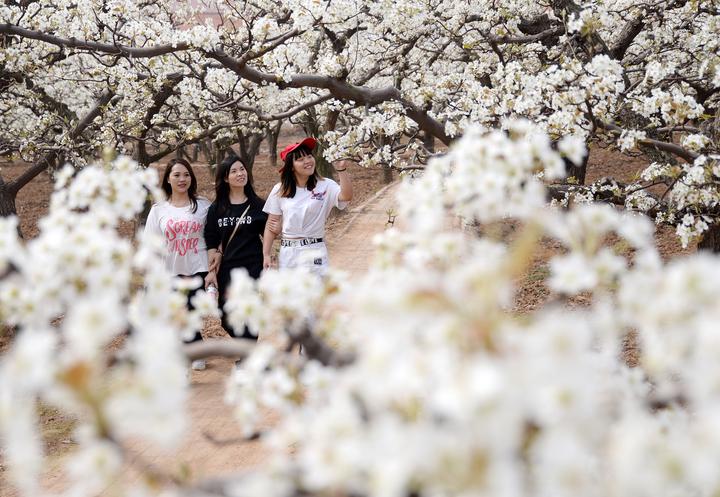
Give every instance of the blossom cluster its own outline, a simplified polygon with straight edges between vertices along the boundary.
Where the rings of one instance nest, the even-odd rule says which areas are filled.
[[[700,255],[665,263],[658,256],[649,219],[604,205],[579,205],[570,210],[545,207],[545,188],[536,175],[562,175],[562,157],[542,130],[525,121],[506,122],[504,131],[475,128],[429,166],[424,176],[407,179],[397,199],[401,224],[378,235],[371,270],[350,282],[334,271],[324,280],[302,271],[267,271],[255,282],[242,272],[233,272],[227,310],[235,326],[249,325],[263,339],[229,381],[228,392],[243,432],[252,436],[264,407],[282,415],[277,427],[262,437],[275,451],[268,464],[228,484],[231,494],[285,497],[299,493],[403,497],[410,493],[540,495],[674,495],[682,489],[701,494],[714,493],[720,484],[714,469],[720,460],[716,416],[719,408],[716,363],[720,262],[715,256]],[[0,363],[0,425],[13,481],[26,495],[36,495],[42,459],[33,406],[40,399],[75,416],[79,449],[68,458],[72,495],[94,495],[110,481],[122,481],[123,439],[134,435],[166,445],[177,441],[185,427],[186,368],[179,348],[184,332],[196,325],[160,262],[158,246],[152,239],[123,244],[114,228],[134,205],[115,200],[120,187],[143,197],[156,180],[124,158],[74,174],[68,168],[59,176],[56,197],[38,238],[23,244],[13,233],[13,221],[3,223],[2,261],[9,273],[0,281],[3,320],[19,327],[16,339]],[[522,316],[514,310],[518,278],[527,270],[542,239],[552,239],[564,249],[549,261],[548,287],[559,297],[589,296],[587,306],[570,308],[550,303]],[[312,349],[299,356],[287,353],[288,343],[312,336],[325,344],[323,355]],[[516,235],[508,237],[464,227],[509,221],[517,223]],[[630,329],[640,345],[636,365],[628,365],[621,354]],[[124,487],[130,492],[173,494],[187,490],[169,480],[163,488]],[[62,285],[32,277],[37,267],[57,269]],[[127,331],[115,361],[107,362],[108,343]],[[30,291],[45,291],[42,306],[21,296]],[[557,148],[582,157],[573,140]],[[628,249],[618,251],[607,240],[619,237]],[[142,289],[133,288],[131,275],[142,275]],[[504,209],[496,199],[503,196],[517,205]]]
[[[39,222],[40,235],[24,243],[18,237],[15,217],[1,223],[0,248],[0,313],[3,329],[15,328],[15,340],[0,360],[0,433],[5,447],[4,456],[13,483],[26,495],[40,495],[39,478],[43,465],[42,446],[37,429],[38,402],[58,409],[76,422],[73,438],[79,445],[67,459],[68,495],[94,496],[120,475],[126,458],[121,442],[135,436],[162,446],[173,446],[187,427],[184,407],[187,395],[186,363],[181,347],[182,337],[201,326],[201,313],[212,299],[200,291],[194,313],[185,312],[185,297],[175,289],[177,285],[162,263],[163,245],[150,238],[133,243],[117,231],[121,223],[139,216],[150,193],[159,198],[155,170],[139,168],[132,160],[122,157],[76,171],[68,165],[58,173],[48,215]]]
[[[673,223],[684,244],[708,231],[719,199],[717,137],[708,123],[720,79],[718,17],[704,2],[643,2],[632,0],[539,3],[516,0],[464,2],[313,0],[219,1],[220,25],[194,23],[195,10],[173,1],[41,0],[0,5],[1,23],[64,39],[135,48],[170,47],[175,50],[145,58],[93,49],[58,48],[46,40],[9,34],[0,52],[3,73],[0,106],[3,146],[17,157],[35,161],[58,149],[79,169],[106,145],[140,155],[148,149],[164,154],[206,135],[219,140],[265,132],[264,120],[329,94],[334,97],[288,118],[322,129],[326,158],[359,157],[365,165],[404,165],[400,152],[421,149],[423,133],[456,144],[400,189],[398,210],[406,228],[379,236],[375,266],[351,287],[294,274],[305,293],[295,294],[284,275],[268,272],[257,284],[236,273],[227,309],[237,325],[263,333],[291,332],[283,344],[308,328],[356,360],[340,370],[311,360],[291,360],[279,351],[259,346],[233,384],[239,419],[248,434],[262,405],[283,411],[284,420],[268,441],[280,448],[276,462],[232,487],[237,495],[288,496],[304,492],[384,496],[493,494],[654,496],[716,493],[718,455],[716,338],[718,261],[709,255],[662,264],[651,241],[652,225],[641,217],[594,205],[576,205],[569,211],[546,211],[543,178],[562,178],[565,158],[577,163],[585,152],[579,144],[618,126],[616,146],[628,153],[644,152],[651,140],[682,147],[684,162],[656,158],[640,178],[670,184],[663,207],[639,185],[598,184],[574,196],[576,200],[625,195],[628,209],[659,210],[656,220]],[[124,456],[117,440],[134,435],[170,444],[184,428],[185,384],[179,340],[196,328],[211,302],[200,292],[196,313],[185,313],[183,297],[160,267],[157,241],[140,239],[138,247],[116,235],[118,222],[136,216],[156,179],[121,159],[79,172],[63,169],[39,238],[25,243],[17,238],[15,218],[0,221],[0,317],[20,332],[0,364],[0,427],[13,480],[27,495],[36,495],[41,446],[34,422],[37,400],[57,406],[77,418],[80,449],[69,462],[76,495],[93,495],[118,472]],[[515,286],[541,235],[557,240],[566,252],[550,260],[548,285],[560,300],[584,291],[591,303],[573,311],[550,305],[521,318],[512,312]],[[515,218],[524,226],[510,241],[450,231],[457,215],[467,227]],[[631,369],[618,356],[630,329],[640,342],[639,365]],[[106,93],[114,95],[79,137],[71,131]],[[121,361],[107,361],[108,346],[123,339]],[[631,250],[619,253],[604,242],[618,236]]]
[[[352,351],[356,360],[340,369],[315,362],[281,361],[266,348],[259,348],[229,387],[243,415],[238,418],[249,434],[259,406],[269,406],[284,414],[279,428],[265,437],[278,453],[268,467],[234,483],[234,495],[352,494],[394,497],[417,493],[452,495],[495,493],[518,496],[559,495],[672,495],[685,490],[702,494],[715,492],[720,482],[712,469],[720,459],[715,418],[719,407],[714,355],[719,343],[715,326],[720,259],[703,254],[663,264],[655,247],[652,223],[646,218],[604,205],[577,206],[570,211],[534,205],[535,194],[522,191],[535,172],[510,167],[527,154],[528,136],[544,136],[529,125],[516,123],[517,134],[475,130],[461,139],[445,157],[427,168],[437,189],[431,193],[424,178],[409,180],[397,202],[405,217],[402,229],[388,229],[376,239],[376,258],[370,271],[345,291],[344,328],[333,336],[337,351]],[[590,295],[588,306],[572,309],[550,304],[522,317],[513,312],[517,275],[527,267],[541,235],[558,241],[565,251],[551,259],[548,284],[558,296]],[[522,226],[516,238],[481,237],[452,228],[452,218],[482,211],[502,194],[536,207],[509,212]],[[499,181],[467,185],[469,195],[451,195],[451,184],[471,178],[465,168],[477,166],[492,156]],[[446,222],[411,217],[420,198],[433,203]],[[638,342],[637,365],[622,358],[630,329]],[[539,148],[536,160],[550,170],[559,157],[552,149]],[[487,209],[482,222],[502,220],[508,213]],[[616,251],[606,241],[618,236],[631,250]],[[244,298],[253,298],[249,287]]]
[[[142,162],[173,152],[177,147],[209,138],[225,146],[241,136],[262,136],[279,115],[318,131],[328,159],[353,157],[366,167],[405,167],[408,161],[428,161],[422,143],[429,133],[447,144],[475,125],[496,127],[508,118],[527,118],[541,125],[555,139],[573,135],[591,141],[609,124],[622,128],[616,144],[622,152],[637,153],[636,145],[651,137],[672,143],[675,139],[689,152],[716,153],[717,144],[710,127],[698,127],[715,109],[720,43],[716,40],[717,16],[697,2],[647,4],[637,0],[587,1],[578,6],[561,2],[547,5],[515,0],[430,3],[414,0],[398,2],[374,1],[366,5],[350,0],[294,0],[289,2],[221,0],[210,9],[218,16],[202,18],[199,5],[156,0],[139,4],[128,0],[71,2],[43,0],[28,5],[11,3],[0,8],[2,22],[56,37],[137,49],[164,48],[170,52],[139,58],[92,49],[67,51],[59,58],[49,42],[19,36],[0,51],[9,91],[0,95],[0,114],[13,155],[34,162],[58,147],[78,166],[86,164],[97,150],[109,144],[122,153],[137,153]],[[71,130],[104,90],[117,95],[88,133],[71,139]],[[333,97],[300,111],[303,105],[329,94]],[[673,129],[681,130],[686,136],[673,136]]]

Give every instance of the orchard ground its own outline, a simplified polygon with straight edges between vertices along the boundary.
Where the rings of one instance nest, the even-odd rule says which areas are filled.
[[[372,208],[380,202],[387,204],[388,199],[376,194],[386,186],[382,170],[351,167],[351,174],[355,191],[354,210],[333,216],[328,225],[328,238],[352,236],[361,240],[370,240],[378,226],[384,226],[388,216],[385,208]],[[530,312],[550,299],[556,298],[544,283],[549,275],[548,260],[562,249],[555,242],[542,241],[526,274],[518,283],[515,311],[522,314]],[[41,174],[19,193],[17,205],[22,231],[27,239],[37,235],[37,220],[47,212],[52,183],[48,174]],[[606,176],[628,181],[647,165],[640,159],[629,160],[618,153],[595,147],[589,157],[587,183]],[[40,407],[40,416],[47,453],[55,463],[74,446],[72,439],[73,422],[52,408]],[[223,379],[230,372],[231,361],[217,359],[211,361],[209,371],[193,374],[193,397],[202,396],[195,408],[200,409],[209,402],[221,403]],[[278,179],[277,169],[268,163],[267,149],[263,146],[253,169],[256,191],[265,197]],[[682,248],[672,229],[660,226],[655,237],[661,254],[665,260],[695,251],[695,247]],[[194,168],[198,178],[200,194],[210,199],[214,198],[212,172],[208,164],[196,163]],[[239,464],[247,468],[261,461],[263,453],[258,443],[243,444]],[[223,460],[214,461],[211,452],[203,463],[202,473],[214,473],[219,470],[227,472],[232,468],[226,453]],[[637,363],[637,345],[631,334],[626,341],[625,360],[631,364]],[[5,467],[0,456],[0,497],[14,495],[5,478]],[[220,440],[235,439],[238,430],[232,427],[220,430],[212,429],[213,435]],[[205,336],[226,336],[216,321],[210,321],[203,332]],[[2,172],[9,180],[24,171],[20,165],[5,165]],[[569,306],[584,306],[591,300],[581,295],[565,302]],[[517,226],[509,223],[500,227],[503,236],[512,237]],[[627,247],[613,239],[606,242],[617,251],[628,251]],[[359,255],[355,252],[335,261],[343,266]],[[300,135],[282,136],[279,146],[296,141]],[[231,416],[230,409],[221,405],[216,405],[226,420]],[[0,338],[0,350],[7,347],[10,338],[4,333]],[[123,228],[129,236],[137,227],[133,222]],[[371,227],[361,221],[369,216],[373,217],[375,224]],[[365,253],[370,257],[371,249],[368,243]],[[164,164],[157,164],[161,172]],[[273,421],[269,413],[268,424]],[[224,451],[218,448],[218,455]],[[190,409],[194,409],[192,399]]]

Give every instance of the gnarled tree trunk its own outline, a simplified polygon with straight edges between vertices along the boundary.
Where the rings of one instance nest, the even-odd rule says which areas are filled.
[[[277,149],[277,145],[278,139],[282,125],[283,121],[279,120],[276,125],[268,127],[267,134],[267,140],[269,159],[269,163],[271,167],[275,168],[279,167],[278,160]]]
[[[17,215],[16,204],[15,205],[16,197],[16,192],[14,191],[0,178],[0,217],[7,217],[13,215]]]
[[[435,152],[435,137],[431,134],[427,132],[423,132],[422,134],[422,138],[423,144],[428,151],[428,152],[433,153]]]
[[[265,133],[253,134],[247,135],[238,130],[236,135],[239,146],[239,157],[244,163],[248,173],[248,178],[251,183],[253,182],[253,174],[254,162],[262,142],[265,137]],[[229,151],[238,152],[230,148]]]
[[[566,161],[567,175],[568,178],[573,177],[576,179],[578,184],[583,185],[585,184],[586,176],[587,165],[589,154],[586,154],[581,164],[577,164],[577,165],[570,161]]]
[[[6,183],[0,174],[0,217],[17,216],[16,200],[17,190],[12,183],[10,184]],[[22,238],[22,233],[18,223],[18,233]]]
[[[324,148],[322,141],[322,136],[324,132],[316,114],[311,107],[305,115],[301,123],[306,134],[319,140],[315,150],[314,155],[316,162],[316,167],[318,171],[323,177],[335,179],[334,167],[324,158],[323,152]]]
[[[698,250],[702,250],[711,252],[716,253],[720,253],[720,225],[716,224],[713,224],[704,235],[702,239],[698,244]]]

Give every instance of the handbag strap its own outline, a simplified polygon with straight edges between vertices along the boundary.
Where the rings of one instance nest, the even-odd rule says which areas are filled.
[[[236,224],[222,251],[223,256],[225,251],[225,250],[229,245],[231,241],[236,233],[241,223],[242,224],[243,223],[247,213],[250,207],[250,203],[249,203]]]

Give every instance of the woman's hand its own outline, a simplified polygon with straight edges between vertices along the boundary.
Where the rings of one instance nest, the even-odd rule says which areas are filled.
[[[216,272],[219,268],[220,263],[222,254],[218,251],[215,251],[215,252],[209,255],[209,266],[208,271],[211,272]]]
[[[342,160],[333,164],[333,166],[336,172],[341,173],[339,172],[344,172],[352,162],[348,160]]]
[[[343,202],[348,202],[352,200],[353,194],[352,184],[349,172],[347,172],[348,166],[352,164],[352,161],[346,160],[342,160],[333,164],[335,170],[338,174],[338,181],[341,189],[338,199]]]
[[[263,260],[263,269],[271,269],[275,267],[275,261],[273,256],[271,255],[265,255],[264,253]]]
[[[206,289],[211,286],[215,286],[216,288],[218,287],[217,280],[217,275],[215,271],[210,271],[206,276],[204,281],[204,285],[205,289]]]

